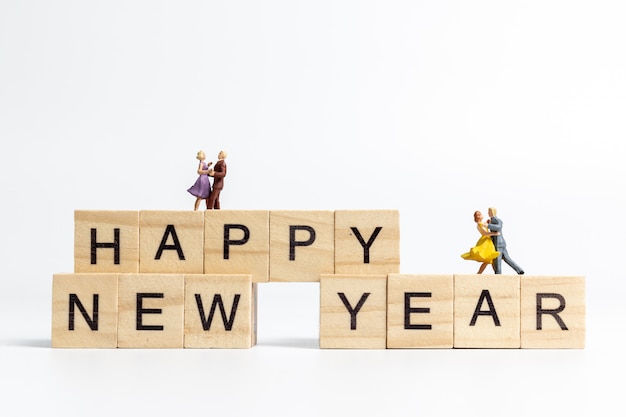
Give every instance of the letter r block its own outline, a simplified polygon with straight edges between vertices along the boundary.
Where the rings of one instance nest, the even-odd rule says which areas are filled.
[[[387,319],[387,275],[322,275],[320,279],[320,348],[329,348],[386,349]]]
[[[520,279],[518,275],[454,275],[454,348],[520,348]]]
[[[387,348],[453,348],[453,317],[454,307],[453,303],[454,293],[453,275],[423,275],[389,274],[388,279]]]
[[[139,215],[140,237],[140,265],[139,269],[141,273],[203,273],[204,263],[203,259],[204,233],[204,213],[199,211],[140,211]]]
[[[184,309],[184,274],[120,274],[118,282],[118,348],[183,348]]]
[[[269,282],[269,211],[255,210],[205,210],[204,252],[204,274],[252,274],[252,282]]]
[[[81,273],[77,274],[53,274],[52,307],[52,348],[117,348],[118,275],[113,273]]]
[[[335,274],[379,274],[398,273],[400,268],[400,237],[399,214],[398,210],[337,210],[335,214]]]
[[[585,347],[585,278],[580,276],[575,277],[559,276],[525,276],[521,277],[521,348],[572,348],[581,349]]]
[[[253,283],[250,275],[185,275],[185,331],[184,348],[250,348],[256,344],[256,308],[257,284]]]
[[[270,211],[270,281],[277,282],[319,282],[320,274],[334,274],[334,212],[330,211]]]
[[[74,272],[78,273],[87,272],[94,273],[101,272],[130,273],[139,271],[139,211],[105,211],[75,210],[74,215]]]

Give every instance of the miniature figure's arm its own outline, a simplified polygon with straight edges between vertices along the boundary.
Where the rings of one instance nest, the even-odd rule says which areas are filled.
[[[205,170],[201,169],[203,168],[203,165],[201,161],[200,163],[197,171],[198,175],[208,175],[210,171],[209,169]],[[209,162],[207,165],[207,167],[211,166],[213,162]]]
[[[225,163],[224,165],[223,163],[222,170],[218,171],[213,170],[213,172],[212,174],[213,175],[209,174],[215,178],[222,178],[226,176],[226,174],[227,168]]]
[[[490,232],[486,225],[483,223],[478,223],[477,228],[480,233],[484,236],[496,236],[500,234],[499,232]]]
[[[489,222],[487,226],[488,229],[493,232],[500,232],[502,228],[502,224],[498,222],[498,223]]]

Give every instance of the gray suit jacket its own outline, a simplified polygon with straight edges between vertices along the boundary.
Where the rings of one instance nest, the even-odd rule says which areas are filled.
[[[491,217],[491,221],[488,225],[488,229],[493,232],[498,232],[501,234],[497,236],[492,236],[492,240],[497,251],[500,248],[506,248],[506,243],[502,234],[502,222],[497,216]]]

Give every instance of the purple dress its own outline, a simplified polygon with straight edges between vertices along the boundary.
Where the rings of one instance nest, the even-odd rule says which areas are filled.
[[[204,174],[199,175],[196,181],[187,191],[195,197],[204,199],[208,198],[211,188],[208,175]],[[202,170],[208,170],[206,163],[202,162]]]

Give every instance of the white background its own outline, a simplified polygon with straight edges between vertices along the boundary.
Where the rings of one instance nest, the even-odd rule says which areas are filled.
[[[626,8],[621,1],[297,1],[58,1],[0,0],[0,215],[0,406],[2,415],[180,415],[193,412],[208,415],[486,415],[614,415],[623,410],[624,336],[623,314],[626,190],[626,56],[624,49]],[[224,209],[399,209],[401,217],[401,273],[474,273],[479,264],[459,258],[478,239],[471,213],[495,205],[504,221],[509,253],[530,274],[587,276],[587,347],[583,350],[318,350],[319,290],[317,284],[262,284],[259,295],[259,345],[249,350],[67,350],[50,348],[51,274],[73,270],[73,213],[75,209],[192,209],[194,199],[185,190],[196,180],[196,151],[204,148],[212,162],[220,149],[228,150],[228,174],[221,200]]]

